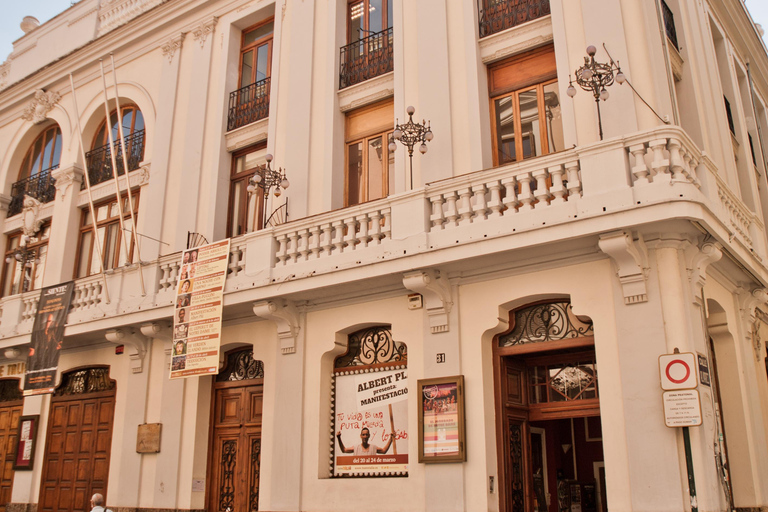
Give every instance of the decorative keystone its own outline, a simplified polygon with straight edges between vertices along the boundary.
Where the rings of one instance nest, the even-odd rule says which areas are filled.
[[[105,337],[108,341],[115,344],[121,344],[130,346],[129,356],[131,361],[132,373],[142,373],[143,369],[143,361],[147,351],[148,345],[148,339],[140,332],[135,331],[132,327],[107,330]]]
[[[39,124],[43,122],[47,119],[47,115],[54,107],[61,97],[59,93],[52,91],[45,92],[42,88],[36,91],[34,96],[30,103],[24,110],[21,117],[25,120],[30,121],[34,124]]]
[[[403,283],[406,288],[423,296],[425,300],[425,304],[429,320],[431,333],[440,333],[449,331],[448,316],[450,312],[452,304],[451,297],[451,289],[446,278],[440,277],[438,271],[430,270],[415,271],[404,274]]]
[[[291,354],[296,352],[296,343],[300,329],[299,320],[299,312],[293,303],[284,299],[276,299],[257,302],[253,304],[253,311],[256,316],[275,322],[277,326],[278,337],[280,341],[281,351],[284,355]]]
[[[642,239],[635,240],[630,235],[623,231],[617,231],[600,236],[598,244],[601,250],[611,257],[617,268],[617,276],[623,289],[624,301],[626,305],[648,302],[646,280],[649,267],[647,249]]]

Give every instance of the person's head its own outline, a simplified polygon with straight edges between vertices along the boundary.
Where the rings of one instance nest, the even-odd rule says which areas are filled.
[[[47,317],[47,321],[46,323],[47,325],[51,325],[54,321],[54,315],[51,313],[49,313]]]
[[[185,321],[186,312],[185,309],[179,309],[178,314],[178,319],[179,323],[184,323]]]
[[[184,342],[180,340],[176,342],[176,354],[179,355],[183,353],[184,347]]]
[[[99,493],[95,493],[92,497],[91,500],[91,504],[94,506],[102,506],[104,502],[104,500],[103,495]]]
[[[370,437],[370,432],[368,428],[364,426],[361,430],[360,435],[361,440],[364,447],[366,447],[369,445]]]
[[[189,262],[192,263],[196,262],[198,254],[197,250],[195,250],[189,253]]]
[[[184,293],[188,292],[190,290],[191,286],[191,281],[188,279],[187,279],[183,281],[181,287],[181,292]]]
[[[183,255],[183,264],[185,264],[189,263],[190,259],[190,254],[189,252],[185,252]]]

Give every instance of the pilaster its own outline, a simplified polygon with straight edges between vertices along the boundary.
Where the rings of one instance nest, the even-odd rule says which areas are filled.
[[[73,164],[67,167],[60,167],[52,172],[52,176],[55,180],[56,194],[54,201],[51,230],[48,245],[49,254],[56,256],[47,258],[44,276],[44,285],[54,285],[71,279],[73,275],[76,255],[79,224],[81,218],[77,203],[83,176],[83,169],[77,164]]]

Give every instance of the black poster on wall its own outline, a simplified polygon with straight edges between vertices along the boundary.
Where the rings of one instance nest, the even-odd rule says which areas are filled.
[[[31,335],[31,341],[25,377],[24,396],[53,393],[60,351],[64,333],[64,329],[74,288],[74,281],[42,289]]]

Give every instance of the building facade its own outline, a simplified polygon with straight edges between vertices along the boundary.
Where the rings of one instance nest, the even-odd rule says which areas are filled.
[[[111,510],[306,511],[601,511],[768,510],[768,238],[768,56],[757,29],[740,0],[525,0],[81,0],[40,27],[31,22],[0,69],[0,192],[3,262],[0,305],[0,435],[4,438],[0,505],[9,511],[84,511],[93,492],[103,492]],[[231,238],[223,305],[219,375],[169,380],[183,250]],[[41,288],[75,280],[53,394],[22,397],[18,376],[25,364]],[[685,380],[692,371],[700,421],[672,427],[662,383]],[[582,70],[589,44],[616,80],[589,93],[570,80],[592,78]],[[411,105],[435,137],[407,148],[400,136]],[[31,463],[20,468],[17,448],[21,416],[36,420]],[[395,402],[377,409],[375,393],[353,408],[355,396],[383,383]],[[682,377],[659,357],[679,352],[695,358]],[[270,154],[270,169],[284,171],[289,183],[259,184]]]

